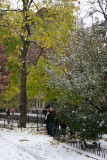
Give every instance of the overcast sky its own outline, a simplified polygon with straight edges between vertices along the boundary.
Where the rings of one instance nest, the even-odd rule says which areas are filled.
[[[90,26],[92,23],[93,22],[95,22],[95,19],[99,18],[100,22],[102,20],[104,20],[104,18],[102,14],[98,12],[93,14],[93,16],[89,16],[89,14],[92,9],[92,7],[96,7],[99,11],[100,10],[99,6],[95,4],[90,5],[90,3],[89,2],[93,0],[88,1],[90,0],[80,0],[81,4],[80,6],[81,8],[80,9],[81,13],[81,17],[85,18],[84,19],[84,22],[88,25]]]
[[[85,22],[87,26],[90,26],[92,23],[93,22],[95,21],[96,17],[99,18],[100,22],[102,20],[104,20],[104,18],[102,14],[97,12],[98,13],[93,14],[93,16],[89,16],[89,14],[93,6],[98,8],[96,9],[99,9],[99,6],[94,5],[96,4],[91,5],[87,2],[94,1],[96,0],[79,0],[80,2],[80,12],[81,12],[80,16],[83,17],[84,21],[84,24]],[[13,4],[17,4],[16,2],[21,2],[21,0],[11,0],[9,1]],[[21,3],[18,3],[18,4],[19,7]],[[34,0],[35,2],[38,0]]]

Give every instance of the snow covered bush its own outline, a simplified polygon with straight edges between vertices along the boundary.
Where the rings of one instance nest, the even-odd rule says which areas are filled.
[[[50,59],[50,67],[46,69],[51,78],[48,82],[48,86],[53,89],[61,93],[57,97],[57,108],[59,112],[65,112],[65,120],[69,125],[71,129],[74,133],[79,130],[81,131],[81,136],[88,138],[97,138],[99,134],[106,132],[105,128],[107,124],[107,120],[103,123],[103,117],[101,121],[99,119],[100,113],[107,113],[107,65],[106,67],[107,58],[106,53],[107,49],[104,45],[104,29],[98,22],[91,27],[86,29],[83,26],[73,33],[72,37],[68,37],[68,43],[64,49],[63,53],[54,57],[54,61]],[[75,108],[77,108],[77,113],[73,114],[72,111],[75,111]],[[81,110],[82,115],[80,114],[79,109]]]

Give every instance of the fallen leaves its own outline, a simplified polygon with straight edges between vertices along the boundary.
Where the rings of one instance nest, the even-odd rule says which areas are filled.
[[[23,139],[18,141],[24,142],[22,141],[28,141],[30,140]]]

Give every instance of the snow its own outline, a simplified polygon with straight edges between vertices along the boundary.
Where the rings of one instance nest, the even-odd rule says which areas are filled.
[[[3,160],[29,160],[72,160],[70,159],[75,160],[104,160],[104,158],[102,158],[91,153],[85,152],[87,151],[82,151],[78,149],[71,147],[71,146],[64,143],[62,143],[52,138],[54,137],[50,137],[43,132],[39,131],[38,133],[35,128],[26,129],[22,129],[22,132],[20,128],[14,128],[13,130],[4,128],[0,128],[0,159]]]

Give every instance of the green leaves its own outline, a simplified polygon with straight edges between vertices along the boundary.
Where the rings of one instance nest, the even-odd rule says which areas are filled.
[[[8,66],[7,64],[8,69],[11,73],[10,72],[9,82],[5,95],[7,100],[11,99],[13,97],[17,94],[19,94],[20,88],[19,89],[20,83],[20,65],[19,61],[17,57],[10,56],[9,58],[8,56]]]
[[[68,125],[73,133],[79,132],[81,133],[80,137],[82,138],[80,139],[96,140],[98,139],[98,136],[104,134],[102,133],[107,133],[107,131],[106,127],[107,123],[106,115],[105,113],[101,114],[97,114],[93,112],[94,113],[88,113],[84,115],[83,113],[77,112],[72,112],[70,116],[66,116],[66,120],[68,124]]]
[[[75,0],[71,1],[69,0],[65,1],[58,1],[54,2],[50,1],[37,2],[35,11],[33,4],[29,4],[29,1],[22,1],[23,5],[18,10],[14,10],[9,1],[5,1],[4,5],[2,9],[4,8],[9,11],[4,13],[0,22],[0,34],[1,42],[5,47],[5,52],[9,55],[8,62],[8,68],[11,72],[9,79],[9,83],[7,88],[6,95],[7,99],[9,99],[14,95],[19,93],[20,79],[20,70],[22,69],[22,65],[19,64],[20,58],[23,62],[23,55],[25,50],[27,56],[27,49],[29,48],[29,44],[35,41],[38,47],[45,49],[43,50],[49,49],[46,54],[49,54],[50,58],[52,54],[61,54],[64,50],[64,48],[67,44],[67,40],[68,36],[71,36],[71,33],[74,29],[74,20],[75,18],[74,13],[77,8],[74,4]],[[61,95],[58,85],[55,89],[54,86],[49,86],[48,83],[52,77],[45,71],[45,67],[49,68],[48,60],[43,60],[43,58],[39,60],[36,69],[32,66],[28,66],[26,60],[26,56],[24,60],[26,66],[31,70],[27,77],[27,94],[29,98],[35,97],[36,95],[45,94],[45,100],[52,100]],[[60,73],[60,70],[57,65],[56,72]],[[47,7],[44,7],[44,3],[45,5]],[[22,86],[26,83],[24,82]],[[55,69],[55,64],[54,67]]]

